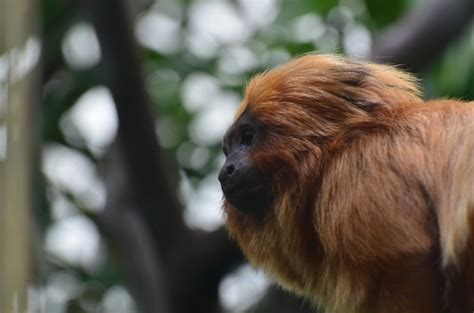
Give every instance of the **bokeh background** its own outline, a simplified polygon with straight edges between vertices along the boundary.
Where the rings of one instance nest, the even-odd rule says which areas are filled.
[[[315,312],[304,302],[274,287],[265,275],[247,265],[236,246],[226,236],[221,208],[222,197],[216,175],[224,160],[220,143],[238,105],[246,82],[254,74],[308,52],[337,53],[399,65],[419,76],[426,98],[443,97],[474,99],[474,2],[470,0],[244,0],[64,0],[16,1],[0,0],[0,7],[0,84],[0,177],[4,182],[18,175],[11,170],[17,160],[8,160],[9,151],[24,145],[21,155],[28,154],[26,180],[28,202],[23,204],[32,209],[29,224],[15,223],[14,229],[5,228],[7,204],[4,208],[3,253],[11,256],[7,249],[12,241],[14,247],[29,245],[23,260],[3,258],[3,271],[13,262],[26,262],[28,289],[27,306],[31,312],[54,313],[97,312],[112,313],[186,313],[243,312],[282,313]],[[33,107],[25,114],[26,120],[8,126],[8,120],[15,119],[12,99],[15,83],[30,76],[24,102]],[[14,46],[5,44],[15,31],[12,20],[15,16],[26,26]],[[17,140],[9,135],[9,127],[22,127],[26,140]],[[4,206],[11,191],[5,182],[0,188]]]

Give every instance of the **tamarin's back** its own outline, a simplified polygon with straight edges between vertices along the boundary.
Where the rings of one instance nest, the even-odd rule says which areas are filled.
[[[445,286],[448,288],[446,298],[448,305],[453,307],[452,312],[468,312],[474,310],[474,102],[467,103],[445,100],[438,100],[426,104],[439,107],[442,113],[446,112],[440,123],[445,128],[440,131],[439,140],[434,126],[434,135],[430,136],[434,147],[433,152],[440,151],[440,156],[433,155],[432,174],[426,176],[426,182],[429,187],[434,207],[437,213],[442,264],[444,271]]]
[[[327,283],[321,280],[321,272],[315,278],[318,286],[314,301],[335,312],[355,309],[349,303],[354,300],[354,296],[348,297],[347,306],[341,303],[342,296],[337,300],[332,296],[336,293],[355,295],[363,290],[367,294],[359,295],[360,299],[381,295],[377,290],[389,284],[387,299],[391,299],[384,308],[383,300],[373,312],[391,312],[389,308],[396,302],[404,309],[404,301],[414,301],[405,297],[408,292],[418,293],[416,299],[420,304],[420,312],[436,312],[442,304],[442,298],[455,309],[448,312],[469,312],[474,306],[474,103],[465,103],[448,100],[440,100],[414,106],[397,116],[399,123],[391,129],[362,136],[346,144],[340,153],[332,159],[325,174],[314,214],[315,228],[325,252],[323,271],[328,279]],[[371,267],[370,274],[363,274],[367,266]],[[351,279],[339,273],[356,276]],[[379,268],[376,276],[372,268]],[[435,295],[440,300],[429,300]],[[338,275],[328,273],[336,270]],[[430,303],[434,307],[429,307],[424,303]],[[347,281],[358,280],[356,284]]]

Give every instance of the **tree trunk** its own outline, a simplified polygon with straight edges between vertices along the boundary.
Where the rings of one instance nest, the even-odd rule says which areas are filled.
[[[32,207],[32,172],[37,154],[33,140],[38,133],[36,123],[32,123],[34,104],[32,100],[34,80],[32,74],[38,60],[39,42],[31,33],[35,12],[33,2],[26,0],[0,0],[0,312],[11,313],[26,312],[28,304],[27,292],[30,273],[30,239],[31,225],[30,214]]]

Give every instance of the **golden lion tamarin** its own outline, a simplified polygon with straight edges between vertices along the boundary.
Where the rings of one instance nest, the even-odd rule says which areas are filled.
[[[474,103],[449,100],[423,102],[414,77],[393,67],[373,64],[327,55],[306,55],[256,77],[248,84],[244,99],[237,113],[234,123],[225,136],[222,147],[227,158],[219,176],[225,198],[224,210],[230,235],[237,241],[252,264],[263,269],[284,287],[307,298],[325,312],[356,313],[366,312],[401,313],[474,312]]]

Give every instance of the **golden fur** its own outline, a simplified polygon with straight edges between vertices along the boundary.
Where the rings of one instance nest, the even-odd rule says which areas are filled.
[[[276,198],[274,207],[263,219],[241,213],[225,201],[224,205],[229,232],[238,242],[252,264],[265,270],[283,286],[309,299],[327,313],[397,312],[410,313],[443,312],[472,312],[474,308],[474,141],[474,104],[451,100],[423,101],[415,80],[411,76],[392,67],[361,62],[328,55],[308,55],[255,77],[249,84],[235,120],[248,111],[268,133],[264,144],[251,154],[255,167],[272,174],[272,184]]]

